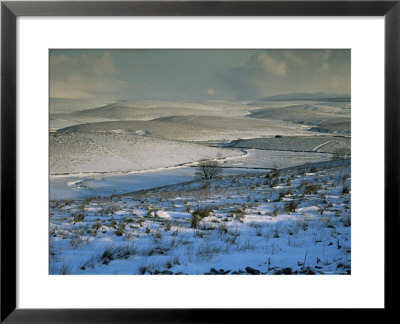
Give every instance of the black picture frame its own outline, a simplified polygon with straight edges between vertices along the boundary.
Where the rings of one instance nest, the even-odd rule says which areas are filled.
[[[212,310],[196,309],[22,309],[16,308],[17,293],[16,288],[16,210],[17,206],[16,133],[16,46],[17,40],[16,19],[20,16],[384,16],[385,22],[385,205],[385,311],[396,309],[395,294],[398,283],[395,264],[398,256],[397,250],[400,224],[399,164],[400,148],[399,138],[400,118],[399,109],[400,93],[400,0],[389,1],[316,1],[127,1],[123,2],[115,1],[66,2],[62,1],[5,1],[1,3],[1,270],[1,322],[10,323],[124,323],[161,322],[165,323],[232,322],[238,319],[241,314],[255,319],[265,315],[266,309],[216,309]]]

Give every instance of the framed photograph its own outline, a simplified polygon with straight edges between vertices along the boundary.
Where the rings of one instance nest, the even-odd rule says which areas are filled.
[[[263,313],[271,309],[393,309],[394,300],[390,297],[397,281],[392,253],[399,233],[398,209],[400,4],[396,1],[220,1],[34,2],[2,1],[1,202],[1,322],[173,322],[231,322],[241,312]]]

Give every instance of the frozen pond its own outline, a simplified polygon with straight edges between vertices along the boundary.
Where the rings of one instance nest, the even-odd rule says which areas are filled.
[[[114,194],[121,194],[145,189],[149,189],[184,182],[190,181],[195,179],[194,173],[196,169],[188,167],[183,168],[167,169],[163,170],[129,174],[108,176],[99,176],[78,177],[76,176],[50,177],[50,200],[73,199],[84,199],[89,197],[104,196],[108,196]],[[265,172],[267,170],[253,169],[228,168],[224,170],[223,175],[230,175],[260,172]]]
[[[189,167],[181,167],[177,168],[168,168],[143,172],[139,172],[123,174],[111,174],[107,175],[97,174],[90,175],[50,176],[50,200],[73,199],[84,199],[89,197],[106,196],[153,188],[190,181],[195,179],[194,173],[197,168]],[[280,151],[249,149],[246,154],[238,157],[231,157],[224,159],[222,165],[224,169],[223,175],[235,175],[258,172],[266,172],[266,170],[273,168],[283,168],[310,163],[326,161],[331,159],[330,155],[325,153]]]

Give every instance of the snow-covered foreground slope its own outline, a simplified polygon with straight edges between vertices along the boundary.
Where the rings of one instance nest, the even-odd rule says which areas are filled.
[[[123,195],[117,195],[106,198],[95,198],[82,201],[50,201],[50,274],[261,274],[349,274],[351,267],[350,213],[351,199],[350,161],[336,161],[282,170],[277,172],[225,177],[211,182],[197,181]]]

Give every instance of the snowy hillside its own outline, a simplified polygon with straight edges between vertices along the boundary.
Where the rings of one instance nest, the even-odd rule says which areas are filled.
[[[243,148],[263,149],[270,150],[281,150],[301,152],[326,152],[333,153],[340,148],[344,148],[351,149],[351,137],[343,137],[326,135],[324,136],[292,136],[278,137],[258,138],[237,140],[232,143],[232,147]]]
[[[133,171],[173,166],[179,164],[197,161],[204,158],[214,158],[218,156],[224,157],[238,155],[242,154],[239,150],[231,149],[230,150],[189,143],[147,137],[122,131],[86,133],[76,132],[56,133],[50,135],[50,175],[70,173],[109,172]]]
[[[221,101],[123,101],[113,102],[89,100],[56,99],[50,102],[50,189],[49,274],[96,274],[214,274],[351,274],[351,187],[350,164],[351,148],[350,125],[350,101],[320,101],[313,97],[295,100],[285,97],[247,102]],[[221,167],[222,177],[207,181],[196,178],[196,167],[201,159],[211,160]]]
[[[351,134],[351,123],[350,116],[351,112],[349,104],[317,103],[293,104],[284,107],[276,108],[264,108],[254,109],[250,111],[250,117],[260,119],[270,119],[281,120],[299,124],[311,125],[310,130],[325,133]]]
[[[267,173],[226,177],[211,182],[198,180],[156,189],[105,198],[92,198],[82,201],[50,201],[50,274],[258,274],[351,274],[350,203],[350,161],[328,162]]]
[[[246,103],[230,101],[119,101],[117,102],[89,100],[52,98],[50,101],[50,127],[57,129],[73,125],[105,121],[151,120],[164,117],[175,116],[196,116],[237,117],[246,116],[249,110]]]
[[[189,140],[193,141],[210,140],[228,140],[240,138],[245,138],[257,136],[272,136],[276,134],[294,135],[305,134],[306,130],[300,128],[299,126],[273,120],[263,120],[244,118],[214,117],[205,116],[175,116],[171,117],[163,117],[148,121],[125,121],[93,122],[64,128],[57,131],[60,133],[83,132],[100,132],[119,131],[138,132],[142,131],[151,136],[174,140]]]

